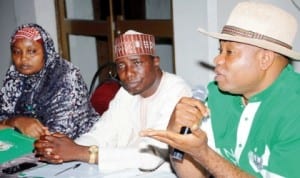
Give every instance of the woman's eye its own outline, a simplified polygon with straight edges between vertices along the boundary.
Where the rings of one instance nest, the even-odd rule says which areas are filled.
[[[13,55],[20,55],[21,53],[21,51],[17,50],[12,50]]]
[[[28,54],[32,55],[36,53],[36,50],[28,50],[28,52],[27,50]]]

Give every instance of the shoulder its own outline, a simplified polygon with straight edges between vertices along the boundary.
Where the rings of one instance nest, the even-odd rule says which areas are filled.
[[[121,86],[115,95],[115,98],[114,96],[113,100],[118,101],[131,101],[132,99],[137,97],[136,95],[132,95],[129,93],[128,92],[128,91]]]
[[[163,72],[163,76],[161,81],[162,83],[162,85],[170,87],[181,87],[190,89],[190,87],[183,78],[177,75],[171,73],[165,72]]]
[[[79,68],[75,65],[69,61],[61,58],[56,58],[58,59],[53,60],[46,68],[48,75],[55,76],[56,76],[59,78],[66,78],[64,77],[71,78],[82,78],[82,76]]]
[[[174,74],[173,74],[165,72],[164,73],[159,86],[155,93],[151,97],[152,99],[163,100],[170,101],[174,99],[177,100],[182,97],[185,96],[191,96],[192,94],[191,87],[180,77]]]
[[[53,69],[54,71],[63,72],[75,71],[79,71],[79,68],[75,65],[69,61],[65,59],[61,58],[57,58],[53,60],[52,60],[50,64],[47,64],[49,65],[45,68]]]

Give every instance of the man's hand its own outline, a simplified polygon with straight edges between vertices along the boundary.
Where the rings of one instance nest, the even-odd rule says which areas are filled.
[[[89,157],[88,148],[88,147],[81,146],[76,144],[73,140],[69,138],[65,135],[57,133],[50,135],[44,135],[38,140],[34,144],[36,152],[36,156],[42,161],[53,163],[59,163],[77,160],[79,161],[83,161],[87,162]]]
[[[203,131],[199,129],[199,125],[204,117],[206,117],[209,115],[209,111],[207,107],[203,103],[196,99],[187,97],[183,97],[177,104],[173,112],[170,120],[168,126],[167,131],[161,131],[149,129],[141,132],[141,136],[145,136],[150,137],[163,142],[169,145],[174,148],[176,148],[189,154],[193,156],[194,155],[199,153],[199,149],[203,147],[207,149],[207,136]],[[179,134],[180,129],[184,126],[190,128],[192,132],[191,134],[183,135]]]
[[[171,116],[171,118],[169,122],[167,130],[169,130],[178,133],[180,132],[181,127],[185,126],[192,129],[193,128],[198,128],[199,124],[201,121],[203,117],[207,117],[209,114],[209,110],[203,103],[196,99],[187,97],[184,97],[180,99],[180,100],[176,105],[174,110]]]
[[[208,147],[207,142],[207,138],[206,133],[199,129],[192,129],[192,133],[191,134],[181,135],[181,134],[170,131],[163,131],[148,129],[141,132],[140,133],[141,136],[151,137],[152,138],[158,140],[167,144],[174,148],[176,148],[186,153],[191,155],[192,157],[197,156],[203,151],[205,151]]]

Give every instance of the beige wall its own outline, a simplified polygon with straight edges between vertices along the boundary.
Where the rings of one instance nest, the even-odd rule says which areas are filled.
[[[193,86],[199,84],[205,84],[212,79],[213,74],[196,64],[201,60],[210,63],[215,55],[217,54],[217,44],[215,40],[211,40],[199,34],[196,30],[200,26],[211,31],[219,31],[221,27],[225,22],[231,10],[236,3],[242,0],[219,1],[217,0],[190,0],[186,1],[180,0],[173,0],[174,29],[175,39],[175,60],[176,72],[186,80]],[[54,0],[49,0],[45,1],[39,0],[0,0],[0,24],[1,28],[0,33],[0,45],[1,49],[0,56],[0,80],[3,80],[5,72],[10,64],[9,37],[15,27],[20,24],[30,22],[35,22],[45,27],[52,37],[56,37],[57,36],[56,27],[54,5]],[[289,11],[297,18],[300,24],[300,11],[292,4],[291,0],[263,0],[266,2],[270,2],[279,6]],[[300,51],[300,40],[295,41],[295,50]],[[300,71],[300,62],[294,64],[297,71]],[[300,30],[299,29],[296,39],[300,39]],[[83,75],[90,72],[87,70],[82,70]],[[57,40],[54,38],[56,47],[57,47]],[[294,1],[300,4],[299,0]],[[0,85],[2,87],[2,81]]]

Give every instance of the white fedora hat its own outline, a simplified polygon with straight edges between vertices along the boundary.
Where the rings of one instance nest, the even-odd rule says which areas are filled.
[[[292,50],[292,44],[295,38],[297,30],[297,23],[296,19],[292,15],[285,11],[275,6],[268,4],[264,3],[252,2],[241,2],[233,9],[226,24],[223,28],[221,33],[208,32],[203,29],[199,28],[198,31],[204,34],[218,39],[239,42],[256,46],[273,51],[288,57],[296,60],[300,60],[300,53]]]

